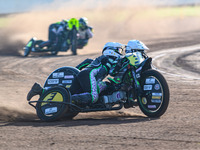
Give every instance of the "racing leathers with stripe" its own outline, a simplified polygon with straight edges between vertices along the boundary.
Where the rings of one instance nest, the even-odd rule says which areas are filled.
[[[110,69],[113,65],[111,60],[113,60],[107,56],[103,55],[101,55],[90,63],[87,67],[80,72],[74,80],[72,86],[70,87],[70,91],[72,95],[72,102],[76,103],[77,104],[85,104],[87,105],[92,103],[96,103],[99,97],[99,93],[106,89],[106,83],[102,81],[108,74]]]
[[[86,59],[78,65],[75,67],[80,70],[81,70],[89,65],[93,60],[94,59],[90,59],[88,58]]]

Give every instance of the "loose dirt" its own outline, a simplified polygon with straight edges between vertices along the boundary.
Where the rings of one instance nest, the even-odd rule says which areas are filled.
[[[200,97],[200,84],[199,79],[193,77],[189,78],[184,77],[184,74],[195,74],[195,76],[200,78],[199,71],[200,67],[199,50],[178,54],[178,51],[174,57],[166,57],[154,61],[155,66],[162,71],[170,87],[170,104],[165,114],[160,118],[155,119],[146,117],[138,108],[128,109],[124,109],[119,111],[103,112],[83,113],[78,115],[72,120],[47,123],[41,121],[37,118],[35,110],[26,102],[26,95],[35,81],[44,84],[45,80],[51,72],[59,67],[66,66],[75,66],[86,58],[94,58],[101,54],[101,48],[105,42],[114,41],[126,43],[131,39],[136,38],[144,42],[151,50],[148,55],[154,56],[155,52],[159,51],[162,49],[182,47],[199,44],[200,34],[200,28],[187,27],[186,31],[177,27],[177,31],[173,29],[173,33],[167,34],[166,31],[156,35],[151,32],[147,35],[141,30],[140,35],[137,31],[134,37],[134,31],[128,32],[126,37],[124,32],[121,37],[124,39],[119,39],[120,35],[115,37],[114,30],[104,32],[103,28],[99,24],[95,24],[96,31],[94,39],[90,40],[88,45],[84,50],[79,50],[77,56],[72,56],[70,51],[65,53],[59,53],[58,56],[52,56],[48,54],[34,54],[26,58],[22,57],[22,48],[28,39],[24,40],[21,37],[19,42],[10,38],[11,34],[5,36],[4,40],[0,44],[0,116],[0,149],[85,149],[89,150],[96,149],[153,149],[181,149],[200,149],[200,132],[199,128],[200,120]],[[182,22],[182,26],[187,25],[188,18]],[[180,77],[168,73],[179,73]],[[102,34],[109,36],[102,36],[103,39],[99,40]],[[169,71],[165,68],[173,68]],[[26,38],[30,33],[25,34]],[[194,21],[193,17],[190,21]]]

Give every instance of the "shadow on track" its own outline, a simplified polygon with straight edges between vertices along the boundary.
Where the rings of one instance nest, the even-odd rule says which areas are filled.
[[[83,118],[79,118],[72,120],[64,120],[52,122],[44,122],[32,116],[32,120],[28,119],[19,119],[12,122],[8,122],[2,121],[0,123],[0,127],[7,126],[27,126],[38,127],[49,126],[54,127],[52,126],[59,127],[64,127],[85,126],[83,125],[91,126],[95,126],[105,124],[127,124],[132,123],[145,122],[155,120],[160,118],[152,118],[146,117],[142,115],[136,115],[138,114],[128,116],[126,113],[126,115],[120,114],[122,115],[117,115],[116,116],[117,112],[115,112],[116,114],[113,113],[113,117],[112,115],[106,115],[107,112],[104,113],[106,114],[101,116],[101,117],[93,115],[88,117],[86,116]]]

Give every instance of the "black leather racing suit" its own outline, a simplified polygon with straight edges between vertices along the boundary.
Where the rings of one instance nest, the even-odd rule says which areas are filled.
[[[110,69],[112,65],[109,61],[107,56],[101,55],[103,56],[100,56],[94,60],[84,69],[80,72],[74,80],[71,87],[70,86],[70,91],[72,95],[72,103],[74,100],[75,104],[77,101],[77,104],[88,104],[97,102],[97,101],[99,97],[99,93],[105,89],[106,87],[106,83],[101,81],[108,75]]]
[[[41,47],[39,48],[43,48],[45,46],[52,46],[54,44],[55,47],[58,47],[60,43],[61,33],[65,31],[65,27],[66,25],[65,23],[61,21],[61,22],[54,23],[49,26],[49,32],[48,39],[50,40],[42,42],[39,46]]]

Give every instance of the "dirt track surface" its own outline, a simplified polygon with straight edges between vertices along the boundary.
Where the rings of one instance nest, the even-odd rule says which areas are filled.
[[[59,67],[66,66],[74,66],[86,58],[94,58],[101,54],[82,54],[75,56],[71,56],[70,52],[65,53],[61,53],[57,56],[52,56],[44,54],[35,55],[25,58],[19,55],[22,52],[17,52],[15,56],[4,51],[1,51],[0,62],[0,89],[1,93],[0,102],[0,149],[87,149],[91,150],[96,149],[142,149],[140,150],[149,149],[174,149],[178,150],[189,149],[200,149],[200,97],[200,77],[199,73],[200,67],[200,62],[199,58],[200,54],[200,47],[194,47],[190,50],[183,50],[184,48],[172,50],[161,50],[170,48],[194,45],[199,43],[200,33],[191,31],[184,33],[172,38],[165,38],[158,40],[154,40],[148,45],[153,51],[147,53],[154,58],[153,64],[161,71],[167,80],[170,88],[170,104],[165,114],[160,118],[155,119],[146,117],[138,108],[119,110],[121,111],[84,113],[80,114],[72,120],[47,123],[40,121],[37,117],[34,109],[26,103],[26,95],[32,85],[36,81],[44,85],[45,80],[52,71]]]

